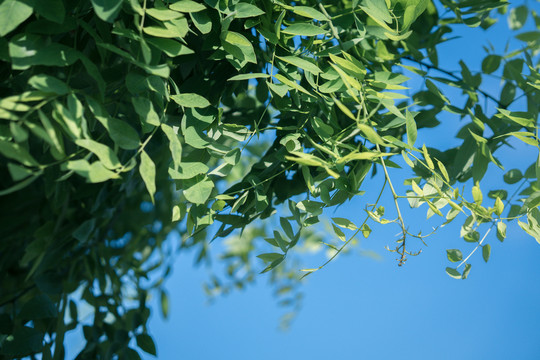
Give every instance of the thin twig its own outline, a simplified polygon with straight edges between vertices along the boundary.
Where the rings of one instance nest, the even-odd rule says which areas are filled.
[[[408,56],[402,58],[405,59],[426,67],[426,68],[438,71],[447,75],[461,82],[465,82],[462,78],[449,71],[440,68],[436,66],[413,58]],[[503,104],[492,95],[482,90],[477,87],[472,87],[473,90],[478,92],[487,98],[493,101],[501,108],[506,109],[507,105]]]

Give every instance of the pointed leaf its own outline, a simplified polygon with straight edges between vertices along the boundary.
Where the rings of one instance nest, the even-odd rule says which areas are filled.
[[[177,95],[173,95],[169,97],[179,105],[184,107],[193,108],[203,108],[207,107],[211,105],[207,99],[200,95],[193,93],[185,93]]]
[[[155,182],[156,170],[155,165],[153,161],[147,153],[143,150],[140,155],[140,159],[139,172],[144,182],[148,192],[151,198],[152,203],[154,203],[154,195],[156,191],[156,186]]]

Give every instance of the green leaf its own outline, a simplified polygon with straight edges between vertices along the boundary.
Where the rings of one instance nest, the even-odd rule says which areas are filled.
[[[143,149],[140,155],[140,159],[139,172],[144,183],[151,198],[152,203],[154,203],[154,195],[156,191],[156,186],[155,182],[156,170],[155,165],[153,161],[147,154]]]
[[[350,55],[342,51],[343,56],[347,56],[347,59],[330,54],[329,56],[332,61],[341,69],[342,69],[347,73],[355,77],[360,80],[362,80],[366,74],[366,70],[363,64],[354,58]],[[377,74],[380,74],[380,72],[375,74],[377,81]]]
[[[413,148],[417,137],[417,128],[415,120],[412,114],[408,111],[406,113],[406,125],[407,141],[409,146]]]
[[[370,227],[366,224],[363,224],[361,228],[362,233],[364,237],[364,238],[368,238],[372,231]]]
[[[505,190],[493,190],[488,192],[488,197],[494,199],[499,198],[502,200],[503,200],[507,199],[508,195],[508,192]]]
[[[504,210],[504,205],[502,201],[499,197],[497,197],[495,203],[495,211],[496,215],[500,216],[503,212]]]
[[[138,134],[136,130],[124,121],[117,119],[109,117],[99,118],[98,119],[108,131],[111,138],[120,148],[128,150],[132,150],[137,149],[140,145],[140,139]]]
[[[375,21],[380,25],[388,29],[390,29],[385,23],[392,23],[392,17],[389,11],[385,0],[363,0],[363,5],[359,7]]]
[[[483,201],[483,196],[481,191],[479,187],[478,186],[474,186],[472,189],[472,195],[474,200],[476,204],[481,205],[482,201]]]
[[[497,221],[497,237],[502,243],[506,237],[506,230],[507,226],[503,221],[499,221],[498,223]]]
[[[522,172],[518,169],[513,169],[504,174],[503,179],[507,184],[514,184],[520,181],[523,177],[523,176]]]
[[[287,252],[288,242],[285,240],[283,238],[279,232],[280,231],[275,230],[273,231],[274,237],[274,238],[280,249],[285,253]]]
[[[178,137],[176,133],[173,128],[168,125],[163,123],[161,124],[161,128],[164,133],[169,141],[169,147],[175,168],[179,167],[182,161],[182,146]]]
[[[275,253],[264,253],[256,256],[265,262],[274,262],[274,261],[282,259],[284,256],[283,254]]]
[[[527,112],[511,112],[505,109],[498,108],[499,113],[501,113],[496,115],[496,116],[506,120],[509,120],[515,123],[525,127],[535,127],[535,121],[533,117]],[[506,84],[514,85],[510,82]]]
[[[410,27],[414,22],[426,9],[429,3],[429,0],[407,0],[405,3],[405,10],[403,16],[402,32]]]
[[[9,44],[9,55],[11,59],[13,69],[24,70],[34,65],[57,66],[62,67],[70,65],[79,59],[79,55],[73,48],[56,43],[50,43],[43,38],[39,36],[31,34],[18,34],[13,37]]]
[[[446,269],[446,273],[450,276],[455,279],[462,279],[462,275],[460,274],[458,270],[453,268],[447,267]]]
[[[163,290],[161,290],[160,295],[160,299],[161,311],[162,315],[165,319],[168,318],[169,312],[169,299],[167,293]]]
[[[527,215],[527,219],[528,221],[526,225],[524,222],[518,221],[518,225],[527,233],[536,239],[536,240],[540,245],[540,210],[535,207],[530,210]]]
[[[28,151],[23,147],[21,145],[10,142],[4,140],[0,140],[0,153],[7,158],[18,161],[24,165],[29,166],[36,166],[39,164]]]
[[[49,0],[45,1],[39,0],[29,0],[27,4],[31,4],[35,12],[47,19],[60,24],[64,23],[66,11],[62,0]]]
[[[499,67],[502,60],[502,56],[490,54],[483,59],[482,64],[482,71],[487,74],[490,74],[496,71]]]
[[[152,8],[146,9],[146,14],[147,14],[156,19],[161,21],[165,21],[172,20],[180,18],[185,16],[183,14],[176,11],[170,10],[166,8],[160,8]]]
[[[312,19],[319,21],[328,21],[328,19],[324,14],[317,10],[313,8],[305,6],[294,6],[292,7],[291,8],[292,12],[296,14],[307,18]]]
[[[40,294],[32,298],[25,303],[22,308],[18,316],[24,319],[30,320],[34,320],[50,318],[55,318],[58,316],[58,312],[54,304],[48,296],[44,294]]]
[[[346,218],[334,217],[332,219],[337,226],[351,230],[356,230],[358,229],[356,225],[352,222]]]
[[[137,344],[138,347],[147,353],[155,356],[157,355],[156,350],[156,348],[153,340],[151,336],[147,334],[143,333],[136,336],[136,340]]]
[[[176,11],[187,13],[198,12],[206,9],[206,8],[203,4],[190,0],[180,0],[170,5],[169,8]]]
[[[510,10],[510,13],[507,19],[508,20],[508,24],[511,30],[517,30],[523,27],[527,19],[528,14],[528,10],[526,6],[525,5],[521,5]]]
[[[134,107],[142,122],[151,125],[156,126],[160,126],[161,122],[159,116],[155,110],[152,102],[150,99],[142,97],[134,97],[131,99]]]
[[[442,93],[432,81],[428,79],[425,80],[426,86],[430,92],[434,94],[443,101],[448,104],[450,104],[450,102],[447,97],[442,94]]]
[[[119,178],[118,174],[106,168],[101,162],[97,161],[91,164],[87,161],[82,159],[78,160],[69,161],[66,165],[67,170],[72,170],[77,174],[86,178],[88,182],[93,183],[98,183],[113,179]]]
[[[295,56],[282,56],[284,57],[277,56],[277,58],[278,58],[285,62],[293,65],[296,66],[301,69],[304,70],[308,71],[315,75],[316,75],[322,72],[318,67],[318,66],[311,62],[305,59],[300,58]]]
[[[432,160],[426,147],[424,143],[422,147],[422,152],[427,164],[429,168],[433,170],[434,169],[434,165]]]
[[[230,54],[240,61],[244,61],[256,64],[257,62],[256,56],[253,47],[252,43],[243,35],[239,33],[230,31],[226,31],[221,34],[221,42],[224,49]]]
[[[91,234],[95,229],[95,225],[96,221],[95,218],[86,221],[81,224],[71,235],[81,243],[87,242]]]
[[[172,95],[171,99],[181,106],[191,108],[203,108],[207,107],[211,105],[207,99],[200,95],[193,93],[182,93],[184,94]]]
[[[332,227],[334,231],[334,232],[338,238],[342,241],[346,241],[346,237],[342,230],[334,224],[332,222]]]
[[[325,34],[327,31],[320,27],[314,25],[310,23],[295,23],[280,31],[283,33],[291,35],[307,36],[311,37],[319,35]]]
[[[190,13],[190,16],[193,22],[193,23],[199,31],[203,34],[209,34],[212,29],[212,22],[206,11],[203,11],[199,12],[194,12]]]
[[[372,127],[364,124],[357,124],[357,126],[362,132],[367,140],[374,144],[378,144],[383,145],[387,144],[384,141],[377,133]]]
[[[326,124],[323,120],[318,117],[311,117],[311,123],[313,128],[322,140],[325,140],[329,138],[333,135],[334,131],[332,127]]]
[[[366,151],[362,151],[364,152],[352,152],[341,158],[336,163],[341,164],[346,163],[350,161],[361,160],[371,160],[385,156],[389,156],[394,154],[390,153],[382,153]]]
[[[470,264],[465,264],[465,267],[461,278],[464,279],[466,279],[468,276],[470,272],[472,265]]]
[[[450,250],[446,250],[448,260],[452,262],[457,262],[462,261],[463,258],[462,253],[460,250],[456,249],[448,249]]]
[[[294,232],[290,223],[286,218],[282,217],[280,217],[280,222],[281,226],[284,231],[286,235],[291,241],[294,240],[295,237]]]
[[[105,145],[89,139],[79,139],[75,141],[77,145],[86,149],[95,154],[99,159],[103,165],[109,169],[113,169],[120,168],[121,164],[116,154],[112,149]]]
[[[63,95],[68,94],[70,90],[66,83],[52,76],[47,75],[43,74],[35,75],[28,80],[28,84],[36,89],[44,92],[51,93],[59,95]]]
[[[280,74],[276,74],[274,77],[289,88],[291,89],[295,89],[309,96],[313,97],[313,95],[303,87],[294,81],[292,81]]]
[[[236,4],[233,10],[236,12],[235,17],[236,18],[245,18],[254,17],[265,14],[265,12],[256,6],[255,5],[242,2],[241,2],[237,4]]]
[[[186,143],[186,144],[190,145],[195,148],[199,149],[203,149],[209,146],[210,144],[205,138],[204,134],[199,134],[195,127],[191,126],[185,129],[183,133],[184,139]]]
[[[188,201],[194,204],[205,204],[211,194],[214,187],[214,183],[210,179],[206,178],[205,179],[196,183],[190,187],[184,190],[184,195]]]
[[[534,43],[540,40],[540,31],[531,31],[527,32],[521,33],[515,36],[517,39],[522,41],[530,43]]]
[[[478,231],[471,231],[467,233],[466,233],[463,237],[465,241],[470,242],[472,243],[477,242],[480,240],[480,233],[479,235]]]
[[[124,0],[91,0],[94,10],[97,16],[103,21],[112,23],[116,18],[121,9],[122,4]]]
[[[251,73],[247,74],[242,74],[236,75],[228,79],[228,81],[236,81],[253,79],[258,78],[269,78],[270,76],[269,74],[259,73]]]
[[[148,38],[147,42],[159,50],[164,52],[167,56],[172,57],[176,57],[182,55],[187,55],[192,54],[195,52],[186,46],[182,44],[177,41],[171,39],[161,38]]]
[[[8,338],[4,341],[0,350],[2,354],[5,354],[12,358],[20,358],[40,352],[43,348],[43,342],[44,334],[33,328],[26,326],[21,327],[17,327],[13,333],[13,336]]]
[[[32,7],[31,7],[24,2],[19,0],[6,0],[0,4],[0,37],[3,37],[12,31],[32,15],[33,11]]]
[[[491,252],[491,248],[489,244],[487,244],[482,247],[482,255],[485,262],[487,263],[490,257]]]

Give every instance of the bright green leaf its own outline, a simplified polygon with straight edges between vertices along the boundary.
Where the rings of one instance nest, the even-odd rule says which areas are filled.
[[[207,99],[200,95],[193,93],[182,93],[184,94],[172,95],[171,99],[181,106],[191,108],[202,108],[207,107],[211,105]]]
[[[184,195],[188,201],[194,204],[203,204],[207,201],[211,194],[214,187],[214,183],[210,179],[206,178],[205,179],[196,183],[190,187],[184,190]]]
[[[3,37],[18,27],[22,23],[32,15],[33,9],[23,1],[17,0],[6,0],[0,4],[0,37]]]

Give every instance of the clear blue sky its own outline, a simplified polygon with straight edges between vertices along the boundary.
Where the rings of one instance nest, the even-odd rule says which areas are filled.
[[[507,240],[502,244],[493,236],[488,237],[493,251],[489,263],[485,264],[479,251],[473,257],[471,274],[468,280],[453,280],[443,270],[448,264],[445,250],[449,248],[473,249],[459,237],[459,221],[429,239],[420,256],[409,258],[405,266],[398,268],[394,255],[383,249],[385,245],[392,246],[398,228],[393,226],[377,227],[371,236],[361,244],[361,248],[376,251],[380,256],[380,260],[358,255],[358,251],[339,258],[323,270],[311,275],[305,283],[303,308],[288,332],[278,330],[279,318],[283,313],[267,284],[268,274],[259,276],[254,286],[218,299],[210,306],[201,288],[208,275],[206,268],[193,268],[193,253],[186,253],[179,257],[172,275],[166,282],[172,304],[170,318],[163,322],[156,305],[150,323],[150,331],[158,345],[158,359],[234,359],[238,360],[297,359],[540,359],[540,244],[513,225],[509,226]],[[484,53],[482,46],[490,39],[501,55],[508,35],[505,23],[486,33],[479,29],[461,28],[464,38],[452,41],[441,47],[439,58],[443,67],[459,70],[458,60],[463,57],[472,70],[479,70]],[[451,136],[462,124],[457,118],[441,117],[444,130],[420,132],[417,144],[453,144]],[[513,153],[499,154],[503,161],[513,159],[515,167],[526,168],[534,159],[518,146]],[[412,229],[425,229],[425,209],[406,211],[404,216]],[[366,200],[359,199],[340,209],[338,213],[358,214],[359,219]],[[377,191],[381,177],[365,183],[368,194]],[[486,91],[499,95],[499,82],[492,81],[493,86]],[[503,173],[491,167],[488,177],[501,178]],[[388,192],[385,205],[390,213],[392,208]],[[319,266],[319,262],[304,264],[308,267]],[[402,175],[394,171],[392,175],[397,179]]]

